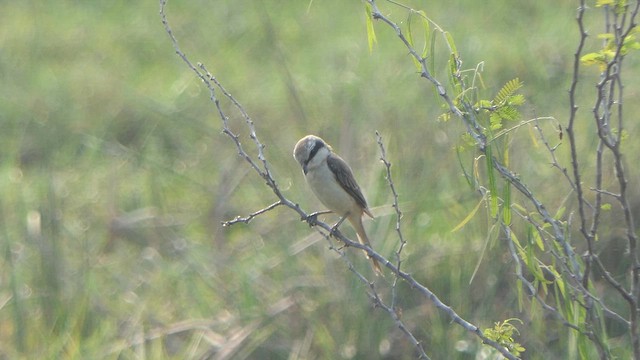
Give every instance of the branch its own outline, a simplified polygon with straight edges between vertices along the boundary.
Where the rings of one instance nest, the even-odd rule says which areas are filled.
[[[453,322],[463,327],[464,329],[480,338],[482,342],[496,349],[506,358],[512,360],[518,359],[506,349],[496,342],[486,337],[478,327],[467,321],[457,314],[451,307],[444,303],[427,287],[416,280],[410,274],[400,270],[392,263],[370,247],[351,240],[346,237],[337,229],[326,223],[318,221],[316,217],[308,217],[302,219],[312,226],[318,227],[325,230],[330,235],[339,240],[347,246],[365,251],[370,258],[375,258],[395,275],[408,283],[410,287],[415,289],[424,297],[429,300],[440,310],[447,314]]]
[[[386,305],[378,293],[374,284],[374,282],[369,281],[362,274],[358,272],[350,261],[346,257],[343,252],[339,252],[341,256],[348,264],[349,270],[364,284],[368,286],[370,291],[367,294],[374,304],[376,306],[382,309],[388,313],[397,326],[405,335],[414,346],[418,352],[419,356],[419,359],[423,359],[430,360],[429,356],[427,355],[421,342],[415,337],[411,331],[402,320],[400,314],[396,311],[395,300],[395,295],[391,305]],[[394,290],[395,288],[395,281],[394,283]]]
[[[566,283],[569,287],[584,297],[588,297],[599,305],[607,316],[621,323],[627,327],[631,324],[621,316],[607,307],[600,298],[599,298],[585,288],[581,280],[577,275],[573,273],[563,257],[558,252],[554,250],[552,244],[550,244],[545,235],[552,237],[554,236],[548,233],[542,226],[529,216],[522,214],[519,211],[515,210],[513,211],[534,227],[545,243],[545,247],[549,248],[549,252],[556,260],[558,264],[560,264],[559,270],[567,279],[572,280],[572,283]],[[600,260],[596,256],[595,260]],[[516,268],[516,274],[518,271]],[[569,321],[565,319],[564,321]]]
[[[374,0],[368,0],[373,18],[383,22],[392,28],[408,50],[410,55],[421,67],[420,74],[434,85],[439,95],[449,107],[450,112],[460,118],[467,127],[468,133],[475,139],[478,150],[485,155],[489,154],[492,167],[499,173],[504,180],[518,190],[534,207],[545,223],[551,225],[553,238],[562,249],[563,255],[554,254],[566,268],[562,271],[575,281],[573,286],[583,297],[591,325],[598,324],[597,312],[591,307],[595,300],[606,313],[624,321],[619,315],[611,311],[590,291],[589,279],[593,261],[596,259],[593,248],[601,211],[601,192],[596,192],[596,202],[592,206],[585,198],[582,182],[574,127],[578,108],[576,104],[576,93],[581,56],[587,34],[584,28],[583,19],[585,8],[585,1],[581,0],[576,19],[580,29],[580,39],[574,58],[574,72],[569,96],[571,108],[567,132],[571,149],[571,158],[573,179],[568,175],[568,171],[559,166],[552,148],[545,142],[554,160],[554,165],[561,170],[577,194],[580,225],[580,231],[586,240],[588,249],[583,269],[565,233],[565,227],[559,220],[555,219],[522,180],[497,158],[490,155],[487,150],[487,142],[482,129],[477,120],[471,104],[464,94],[469,90],[464,83],[457,52],[451,48],[451,75],[460,87],[460,94],[454,103],[442,85],[428,70],[426,59],[419,56],[398,25],[380,12]],[[634,301],[631,307],[631,330],[636,358],[640,359],[640,340],[637,333],[637,321],[640,317],[640,310],[637,305],[640,294],[640,260],[637,253],[638,240],[634,230],[633,219],[625,193],[627,182],[624,173],[619,146],[622,127],[621,117],[622,107],[620,100],[609,100],[603,110],[607,120],[610,115],[609,107],[618,104],[619,131],[616,138],[612,141],[609,120],[605,122],[596,116],[601,144],[598,148],[596,188],[602,189],[602,145],[612,149],[614,156],[617,176],[621,191],[620,200],[627,225],[629,248],[633,258],[632,292]],[[617,43],[618,47],[614,61],[616,66],[610,64],[607,68],[607,73],[599,85],[599,98],[603,98],[607,90],[621,98],[622,85],[605,87],[611,81],[620,81],[619,71],[622,58],[621,51],[624,41],[624,37]],[[608,351],[599,334],[590,331],[584,332],[592,341],[602,356],[606,356]],[[619,30],[618,34],[629,35],[634,25],[640,2],[636,2],[635,10],[629,20],[629,27],[625,30]],[[587,227],[586,207],[593,210],[591,228]],[[606,103],[599,101],[594,112],[597,116],[599,107]],[[403,6],[414,14],[418,12]],[[393,1],[388,0],[393,4],[400,5]],[[618,283],[612,283],[615,289]]]
[[[402,233],[401,226],[402,213],[399,207],[399,197],[394,184],[391,173],[391,163],[387,160],[385,147],[384,147],[381,135],[376,131],[377,142],[379,146],[381,154],[380,160],[381,160],[385,167],[386,175],[385,177],[389,186],[391,192],[393,196],[393,200],[392,207],[394,208],[396,216],[396,225],[395,229],[400,243],[395,253],[397,268],[401,270],[402,259],[401,254],[407,243]],[[394,279],[392,286],[392,296],[391,307],[395,309],[396,303],[398,278],[397,275]]]
[[[245,217],[238,216],[231,220],[227,221],[223,221],[222,225],[226,227],[234,225],[241,222],[247,224],[254,218],[275,208],[284,204],[280,201],[278,201],[264,208],[252,213]]]
[[[506,358],[512,360],[518,359],[505,348],[496,342],[486,337],[479,328],[462,318],[450,307],[444,303],[427,287],[418,282],[409,274],[399,269],[400,263],[396,266],[370,247],[351,240],[344,236],[340,231],[310,215],[305,212],[295,203],[286,198],[282,193],[272,175],[267,159],[263,152],[264,146],[260,141],[256,133],[253,122],[241,105],[202,64],[195,66],[181,50],[168,22],[165,11],[167,0],[160,0],[160,16],[166,32],[169,36],[176,53],[201,80],[209,90],[211,100],[215,105],[223,125],[223,133],[231,138],[240,156],[265,180],[267,185],[278,199],[275,203],[244,218],[240,217],[227,222],[228,225],[249,221],[255,217],[264,214],[278,206],[284,206],[294,211],[308,224],[324,231],[325,236],[331,236],[339,240],[347,246],[363,250],[371,257],[383,264],[394,274],[405,281],[413,288],[430,301],[439,309],[447,314],[454,322],[475,335],[484,343],[496,349]],[[262,165],[255,161],[244,149],[237,134],[233,133],[228,126],[228,117],[222,108],[216,93],[216,89],[220,90],[233,104],[241,113],[249,130],[250,137],[256,146],[258,159]],[[425,353],[420,344],[404,325],[400,328],[416,346],[419,352]],[[392,317],[400,327],[401,322],[394,310],[390,308]],[[440,84],[440,88],[444,91],[444,87]],[[401,214],[396,206],[397,214]]]
[[[632,211],[629,203],[628,182],[625,168],[623,164],[623,154],[621,149],[623,132],[623,95],[622,70],[623,61],[626,51],[624,47],[627,39],[637,26],[636,19],[640,9],[640,1],[636,0],[634,7],[629,14],[629,6],[628,2],[618,3],[605,7],[605,15],[613,14],[612,22],[607,16],[606,30],[613,34],[613,39],[608,41],[615,41],[616,49],[614,56],[608,61],[596,87],[597,91],[593,113],[598,132],[600,143],[598,158],[599,164],[603,145],[613,154],[614,171],[619,189],[619,194],[616,198],[621,206],[624,217],[629,254],[632,261],[629,292],[610,276],[600,261],[596,258],[598,266],[603,268],[604,277],[608,284],[628,303],[630,314],[630,330],[634,359],[640,359],[640,260],[638,252],[638,240]],[[612,115],[617,110],[617,134],[611,129]],[[595,188],[601,189],[601,171],[599,166]],[[619,8],[623,3],[624,9]],[[597,196],[602,196],[598,191]]]
[[[518,255],[512,239],[511,228],[503,223],[502,228],[508,242],[508,248],[512,258],[516,265],[516,275],[520,281],[524,284],[529,292],[530,296],[534,298],[539,303],[543,309],[549,313],[557,320],[563,323],[563,325],[579,332],[581,331],[578,325],[576,325],[570,322],[554,307],[546,303],[538,294],[538,292],[534,285],[524,277],[522,261]]]
[[[376,0],[366,0],[371,5],[373,18],[380,20],[392,27],[398,36],[407,48],[411,56],[421,64],[421,76],[433,83],[442,99],[447,103],[451,112],[462,120],[467,127],[468,133],[475,139],[478,150],[486,155],[487,140],[482,131],[482,128],[475,117],[475,112],[472,106],[465,99],[458,99],[462,104],[465,109],[465,112],[460,111],[455,105],[453,101],[447,93],[442,84],[430,74],[427,64],[427,59],[420,57],[416,51],[404,35],[399,26],[380,12],[376,4]],[[537,211],[554,229],[554,237],[558,242],[562,244],[565,254],[570,260],[574,272],[579,273],[580,267],[577,261],[572,246],[567,241],[565,237],[564,230],[558,221],[551,216],[543,205],[521,180],[496,158],[492,157],[493,166],[507,182],[511,184],[519,191],[533,204]],[[457,53],[451,54],[456,57],[456,66],[458,69],[456,76],[460,83],[464,83],[459,71],[460,63],[457,57]]]
[[[555,150],[560,146],[561,142],[552,147],[549,143],[539,123],[537,116],[533,126],[537,131],[541,140],[545,146],[551,157],[552,162],[552,166],[558,169],[563,175],[567,181],[574,191],[576,190],[576,186],[570,176],[566,167],[561,166],[556,156]],[[562,131],[561,124],[557,124],[561,131]],[[562,136],[559,137],[562,139]]]

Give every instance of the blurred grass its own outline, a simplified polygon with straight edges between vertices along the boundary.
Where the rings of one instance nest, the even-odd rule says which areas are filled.
[[[0,153],[0,215],[2,258],[0,265],[0,358],[38,358],[173,359],[200,358],[213,348],[221,358],[413,358],[413,349],[383,313],[371,308],[363,287],[308,227],[280,208],[245,225],[222,230],[219,222],[256,210],[274,201],[261,180],[248,170],[224,135],[207,93],[176,56],[159,21],[157,2],[51,2],[23,1],[0,4],[5,17],[0,27],[0,110],[2,149]],[[495,242],[489,247],[472,284],[468,284],[490,225],[482,213],[458,233],[449,233],[479,201],[461,176],[453,148],[463,130],[460,124],[435,121],[442,110],[431,88],[417,74],[393,32],[376,23],[378,42],[371,54],[367,48],[363,6],[359,1],[241,1],[169,3],[168,16],[180,44],[192,60],[204,62],[253,117],[280,185],[289,197],[310,211],[319,209],[290,155],[292,146],[303,134],[314,133],[325,138],[350,161],[372,207],[387,205],[391,202],[373,133],[378,129],[385,139],[405,215],[403,224],[408,242],[405,267],[467,319],[485,328],[509,317],[522,317],[527,326],[521,337],[531,359],[566,356],[566,331],[539,312],[533,320],[518,311],[512,267],[504,250]],[[407,4],[423,10],[453,35],[467,68],[484,61],[487,98],[514,76],[524,81],[529,102],[525,116],[551,115],[563,122],[567,115],[566,95],[576,37],[573,2],[454,1],[436,3],[413,0]],[[434,358],[474,359],[482,350],[477,341],[403,286],[402,314]],[[534,148],[528,132],[520,129],[513,138],[513,164],[533,186],[547,186],[542,199],[560,207],[568,189],[547,184],[560,175],[552,170],[542,147]],[[396,246],[391,215],[382,215],[367,224],[376,249],[391,257]],[[597,76],[595,69],[584,69],[585,93]],[[237,113],[231,124],[249,142]],[[590,98],[584,101],[585,131],[592,127],[587,117]],[[366,270],[365,260],[353,252],[356,264]],[[638,94],[631,85],[625,90],[631,100]],[[627,113],[634,113],[638,104],[628,103]],[[637,71],[637,60],[626,63]]]

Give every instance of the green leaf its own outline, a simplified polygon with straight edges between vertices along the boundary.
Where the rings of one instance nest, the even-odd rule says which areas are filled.
[[[431,27],[425,12],[422,10],[418,11],[418,12],[421,16],[425,42],[421,56],[422,58],[426,58],[429,54],[428,50],[429,46],[428,46],[431,36]]]
[[[599,53],[593,52],[595,53],[589,53],[582,56],[580,60],[584,65],[591,65],[598,64],[604,61],[601,54]]]
[[[563,278],[562,277],[552,265],[547,268],[551,271],[555,278],[554,284],[559,291],[562,297],[566,299],[567,294],[566,293],[565,283]]]
[[[498,343],[508,349],[514,356],[520,356],[521,352],[525,351],[525,348],[520,344],[514,340],[514,333],[519,335],[517,328],[511,322],[516,321],[523,323],[519,318],[511,318],[500,322],[495,322],[493,328],[488,328],[483,330],[483,334],[488,338]]]
[[[535,228],[533,225],[529,224],[527,229],[527,233],[529,240],[529,244],[536,244],[540,250],[544,251],[544,243],[539,233]]]
[[[499,208],[498,201],[496,179],[494,170],[493,165],[493,158],[492,151],[490,145],[486,149],[486,156],[485,156],[487,168],[487,173],[489,180],[490,211],[491,217],[495,219],[497,216]]]
[[[372,52],[373,50],[373,46],[377,41],[373,24],[372,6],[369,3],[365,3],[366,21],[367,38],[368,38],[369,51]]]
[[[492,112],[490,116],[490,129],[493,131],[500,130],[502,127],[502,119],[497,112]]]
[[[502,153],[502,161],[505,167],[506,166],[510,166],[509,148],[509,144],[508,137],[509,139],[509,134],[506,134],[505,136],[505,140],[503,143],[504,147]]]
[[[519,278],[516,283],[517,287],[517,291],[518,309],[521,313],[522,312],[524,305],[524,301],[523,284],[521,280]]]
[[[504,104],[503,106],[499,108],[495,111],[495,115],[506,121],[515,121],[519,119],[520,117],[520,112],[514,107],[509,104]]]
[[[479,100],[474,106],[475,108],[480,109],[488,109],[492,107],[493,105],[493,103],[491,101],[487,100]]]
[[[430,50],[431,58],[429,62],[429,70],[430,74],[435,74],[435,54],[436,32],[432,32],[431,36],[430,45]]]
[[[615,5],[616,1],[620,1],[618,0],[597,0],[596,3],[596,7],[600,7],[607,6]]]
[[[413,12],[409,12],[409,14],[407,20],[406,33],[406,37],[407,41],[412,48],[414,45],[413,37],[411,28],[412,16]]]
[[[511,96],[509,99],[509,104],[515,106],[519,106],[524,104],[526,100],[525,99],[524,95],[520,94],[518,94]]]
[[[506,225],[510,225],[511,223],[512,218],[511,207],[511,198],[510,200],[511,192],[511,188],[510,183],[506,183],[504,186],[503,193],[503,221]]]
[[[612,33],[601,33],[597,35],[597,38],[600,39],[609,40],[613,40],[615,37],[616,36]]]
[[[628,130],[625,129],[624,128],[620,134],[620,137],[621,141],[624,141],[629,138],[629,134]]]
[[[479,209],[484,200],[484,198],[482,198],[470,213],[458,224],[451,230],[452,233],[457,231],[461,229],[465,225],[473,218]]]
[[[460,93],[461,89],[460,90],[460,85],[456,76],[458,71],[457,59],[455,55],[452,53],[449,57],[449,75],[448,73],[452,86],[456,89],[455,93],[456,95]]]
[[[446,41],[452,55],[454,55],[457,59],[458,55],[458,52],[454,41],[452,35],[448,32],[445,31],[444,33]]]
[[[582,56],[580,60],[583,65],[587,66],[594,65],[598,65],[601,71],[605,69],[610,58],[614,58],[612,57],[615,56],[615,53],[612,54],[610,51],[605,50],[601,50],[601,51],[593,53],[586,54]]]
[[[451,118],[451,113],[449,112],[444,112],[436,119],[441,122],[446,122],[450,120]]]
[[[521,245],[518,239],[512,231],[511,233],[511,239],[510,239],[514,244],[516,247],[516,249],[523,260],[527,261],[524,259],[526,254],[525,254]]]
[[[521,81],[517,78],[515,78],[506,83],[501,89],[496,96],[493,101],[494,105],[499,105],[507,102],[511,96],[513,96],[517,90],[519,90],[523,85]]]
[[[414,49],[414,44],[413,35],[411,29],[411,14],[410,12],[409,18],[407,22],[407,35],[406,37],[408,42],[412,49],[413,47]],[[415,57],[411,56],[412,62],[413,60],[414,65],[418,71],[421,71],[422,69],[421,63]]]

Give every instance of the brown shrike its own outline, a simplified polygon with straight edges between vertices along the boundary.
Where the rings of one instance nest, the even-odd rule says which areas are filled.
[[[319,137],[312,135],[307,135],[296,143],[293,155],[301,166],[307,182],[317,197],[327,208],[341,217],[339,224],[345,219],[349,220],[355,230],[360,243],[367,246],[371,246],[362,222],[362,215],[366,214],[373,219],[373,216],[368,208],[366,201],[354,177],[351,169],[343,159],[333,152],[331,147]],[[371,259],[373,268],[377,274],[383,273],[376,259]]]

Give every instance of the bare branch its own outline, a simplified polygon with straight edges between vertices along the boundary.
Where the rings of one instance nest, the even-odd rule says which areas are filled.
[[[401,226],[402,213],[399,207],[399,197],[394,184],[391,173],[391,164],[387,159],[386,152],[381,135],[376,131],[377,142],[379,146],[381,154],[380,160],[381,160],[385,167],[386,175],[386,179],[393,197],[392,207],[394,208],[396,216],[396,231],[399,241],[399,245],[395,253],[397,268],[401,270],[402,259],[401,254],[407,243],[402,233]],[[394,279],[392,286],[392,296],[391,307],[395,309],[397,301],[397,290],[398,278],[397,275]]]
[[[580,37],[578,46],[574,56],[572,81],[569,92],[570,112],[568,124],[566,128],[567,135],[570,146],[572,168],[574,180],[575,189],[577,193],[579,217],[581,225],[580,226],[589,241],[591,241],[589,235],[586,231],[586,216],[584,208],[586,202],[582,188],[581,174],[578,156],[578,152],[576,144],[575,125],[576,116],[578,109],[576,98],[576,92],[579,79],[580,61],[587,36],[583,20],[586,7],[585,0],[581,0],[576,19],[579,27]]]
[[[347,246],[363,250],[371,257],[383,264],[394,274],[405,281],[431,302],[439,309],[447,314],[454,322],[475,335],[484,343],[498,350],[505,358],[513,360],[518,359],[506,349],[496,342],[486,337],[478,327],[470,323],[461,317],[450,307],[441,301],[433,292],[413,278],[410,274],[404,272],[368,246],[353,241],[345,237],[340,231],[329,225],[306,213],[295,203],[287,199],[280,190],[269,168],[268,162],[263,152],[264,146],[259,140],[252,121],[238,101],[232,96],[201,63],[196,67],[180,49],[167,20],[165,12],[166,0],[160,0],[160,13],[163,25],[172,42],[176,53],[203,82],[209,90],[211,99],[214,104],[223,123],[223,133],[229,136],[234,143],[239,154],[266,182],[278,199],[275,203],[248,216],[248,221],[254,217],[264,213],[278,206],[285,206],[295,211],[302,219],[310,225],[323,230],[329,235],[339,240]],[[216,94],[216,87],[228,98],[241,113],[249,130],[250,136],[257,148],[257,156],[262,165],[260,167],[244,149],[237,134],[233,133],[228,126],[228,117],[222,108]],[[406,327],[402,325],[401,329],[418,348],[420,353],[425,353],[420,344]],[[397,316],[394,310],[390,307],[392,317]],[[398,323],[399,319],[394,319],[400,326],[402,322]],[[440,86],[443,92],[444,87]],[[353,269],[353,265],[348,268]]]
[[[602,144],[607,147],[613,156],[616,177],[619,189],[619,195],[617,199],[621,207],[624,217],[629,253],[632,263],[630,281],[630,290],[628,291],[604,271],[605,279],[622,297],[628,304],[630,312],[630,328],[633,350],[635,359],[640,359],[640,260],[638,252],[638,239],[631,207],[629,203],[628,182],[623,160],[623,154],[621,149],[623,132],[623,95],[622,72],[625,53],[624,47],[627,39],[635,29],[637,16],[640,9],[640,1],[636,1],[634,7],[629,14],[629,3],[617,3],[605,9],[607,15],[612,14],[612,21],[607,18],[607,31],[612,27],[616,49],[614,56],[608,62],[605,69],[601,74],[600,81],[596,86],[597,90],[596,102],[593,110],[594,118],[598,131],[598,136]],[[613,132],[611,128],[612,115],[617,111],[617,133]],[[601,184],[597,183],[596,188],[601,189]],[[622,11],[617,7],[624,5]],[[603,268],[602,263],[598,261],[598,265]]]
[[[414,346],[418,352],[419,356],[418,358],[429,360],[430,358],[426,353],[422,344],[414,335],[402,320],[394,305],[386,305],[380,296],[376,289],[374,282],[368,281],[362,274],[357,271],[351,263],[349,263],[349,268],[361,282],[369,287],[369,291],[367,294],[376,306],[384,310],[391,316],[397,327],[401,330]]]
[[[412,343],[418,352],[419,356],[419,359],[424,359],[428,360],[430,359],[426,353],[422,344],[413,334],[403,321],[393,305],[388,306],[384,303],[375,290],[373,283],[369,283],[371,290],[368,294],[377,306],[381,308],[389,314],[392,318],[398,327]],[[363,277],[361,280],[365,280]]]
[[[594,294],[585,288],[581,279],[576,274],[572,272],[571,267],[566,263],[566,259],[553,248],[553,243],[552,245],[546,237],[552,237],[554,236],[544,229],[543,226],[529,216],[514,210],[514,212],[524,219],[536,229],[542,239],[545,243],[545,246],[549,248],[548,252],[555,258],[558,264],[560,264],[559,269],[564,278],[571,281],[570,282],[566,282],[569,287],[578,293],[581,297],[588,297],[599,305],[607,316],[623,324],[628,327],[630,322],[628,321],[612,310],[599,298]]]
[[[556,156],[556,152],[555,151],[560,144],[560,143],[552,147],[549,143],[540,125],[537,117],[535,118],[534,127],[538,133],[540,138],[545,146],[552,159],[552,166],[558,169],[563,175],[574,191],[576,187],[568,172],[567,167],[561,166]]]
[[[382,309],[388,313],[398,327],[415,347],[420,359],[430,359],[426,353],[422,344],[415,336],[402,320],[399,314],[396,310],[395,303],[395,294],[391,305],[387,305],[382,299],[377,290],[373,281],[369,281],[365,276],[360,273],[346,255],[346,252],[340,248],[336,248],[331,241],[330,236],[336,236],[340,238],[345,237],[338,231],[333,231],[329,233],[324,232],[317,228],[316,228],[321,235],[328,241],[330,250],[336,252],[345,263],[350,271],[365,285],[369,288],[367,294],[372,301],[374,305]],[[353,242],[345,238],[346,239],[339,239],[348,246]],[[310,214],[310,217],[317,218]],[[353,243],[359,245],[359,243]]]
[[[600,189],[593,187],[592,187],[589,189],[597,193],[601,193],[601,194],[610,196],[617,200],[620,196],[620,194],[619,193],[615,193],[608,190]]]
[[[529,295],[535,299],[542,307],[546,311],[566,326],[580,332],[581,330],[578,325],[576,325],[570,322],[554,307],[546,303],[538,294],[538,292],[534,285],[524,276],[522,262],[513,243],[511,231],[510,227],[503,224],[502,228],[507,240],[510,254],[516,265],[516,275],[525,286],[529,292]]]
[[[223,226],[227,227],[239,223],[243,223],[247,224],[254,218],[275,208],[284,204],[280,201],[278,201],[264,208],[252,213],[245,217],[238,216],[231,220],[222,222]]]

